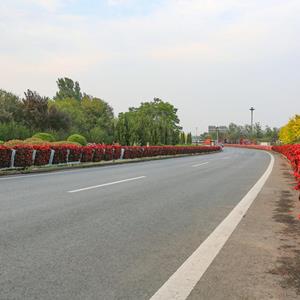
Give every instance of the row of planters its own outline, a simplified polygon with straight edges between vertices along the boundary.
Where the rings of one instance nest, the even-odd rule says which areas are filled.
[[[294,174],[296,178],[297,182],[296,190],[300,190],[300,144],[288,145],[273,146],[253,145],[244,145],[236,144],[234,145],[228,144],[227,147],[231,147],[246,148],[253,149],[266,150],[270,151],[272,150],[282,154],[283,155],[289,160],[294,171]]]
[[[148,147],[134,146],[127,146],[97,145],[79,146],[71,144],[55,145],[26,145],[22,144],[11,147],[0,145],[0,168],[18,167],[41,166],[45,165],[87,162],[94,162],[107,161],[119,159],[130,159],[148,157],[187,154],[196,154],[208,152],[219,151],[221,147],[217,146],[195,146],[189,147],[167,146],[152,146]]]

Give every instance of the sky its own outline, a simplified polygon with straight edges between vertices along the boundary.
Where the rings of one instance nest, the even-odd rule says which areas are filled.
[[[240,124],[250,123],[250,107],[255,106],[254,121],[266,125],[281,127],[291,117],[300,111],[300,0],[294,0],[24,0],[0,0],[0,88],[22,95],[28,88],[46,96],[54,96],[57,89],[56,80],[60,77],[69,77],[79,82],[82,90],[87,93],[105,100],[113,107],[116,115],[120,112],[156,97],[172,103],[177,109],[184,131],[202,132],[207,130],[208,125],[226,125],[232,122]]]

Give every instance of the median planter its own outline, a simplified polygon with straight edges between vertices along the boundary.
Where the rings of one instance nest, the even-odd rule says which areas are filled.
[[[69,145],[68,147],[69,153],[68,158],[68,162],[79,162],[81,158],[82,151],[82,147],[80,146],[73,145]]]
[[[0,168],[6,168],[10,167],[11,159],[12,149],[8,148],[4,146],[0,145]]]
[[[99,162],[103,160],[104,160],[105,156],[105,150],[104,145],[95,145],[94,147],[94,151],[93,162]]]
[[[93,161],[94,151],[94,147],[92,146],[85,146],[87,147],[82,147],[82,151],[81,162],[91,162]]]
[[[14,167],[18,167],[41,166],[51,164],[65,164],[75,162],[96,162],[117,160],[121,158],[121,153],[123,159],[130,159],[161,156],[167,156],[187,154],[196,154],[217,151],[221,150],[221,148],[216,146],[211,147],[207,146],[180,147],[174,146],[151,146],[147,147],[143,146],[126,146],[93,144],[86,146],[80,146],[72,144],[52,144],[35,145],[28,145],[24,144],[16,145],[12,147],[8,147],[0,145],[0,168],[7,168],[11,166],[12,154],[14,154]]]
[[[35,158],[34,161],[34,165],[36,166],[40,166],[47,165],[49,162],[50,158],[51,150],[49,145],[36,145],[32,147],[36,150]]]
[[[51,146],[51,149],[55,151],[52,163],[55,164],[63,164],[68,162],[67,159],[68,151],[68,147],[63,145],[58,145],[54,146]]]
[[[22,167],[24,168],[33,165],[33,147],[29,145],[22,145],[20,146],[15,146],[14,149],[16,152],[14,160],[14,167]]]

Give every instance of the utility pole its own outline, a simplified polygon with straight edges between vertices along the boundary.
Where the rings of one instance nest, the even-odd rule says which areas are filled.
[[[196,140],[195,138],[196,142],[196,145],[198,145],[198,127],[196,127]]]
[[[256,110],[252,107],[250,108],[251,114],[251,134],[253,137],[253,118],[254,110]]]
[[[216,126],[217,140],[217,144],[219,141],[219,128],[220,127]]]

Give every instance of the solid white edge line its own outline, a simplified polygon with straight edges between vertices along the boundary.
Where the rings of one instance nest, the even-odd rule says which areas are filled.
[[[139,177],[131,178],[117,181],[108,183],[100,184],[101,185],[92,186],[84,188],[68,191],[68,193],[74,193],[89,190],[99,188],[101,187],[113,185],[126,182],[142,179],[146,177],[147,176],[141,176]]]
[[[262,176],[251,189],[209,236],[164,284],[149,300],[185,300],[189,295],[225,244],[246,213],[249,208],[265,184],[271,173],[274,165],[274,159],[273,155],[267,152],[271,158],[268,168]]]
[[[198,164],[191,166],[193,167],[197,167],[208,164],[210,162],[205,162],[203,163]]]

